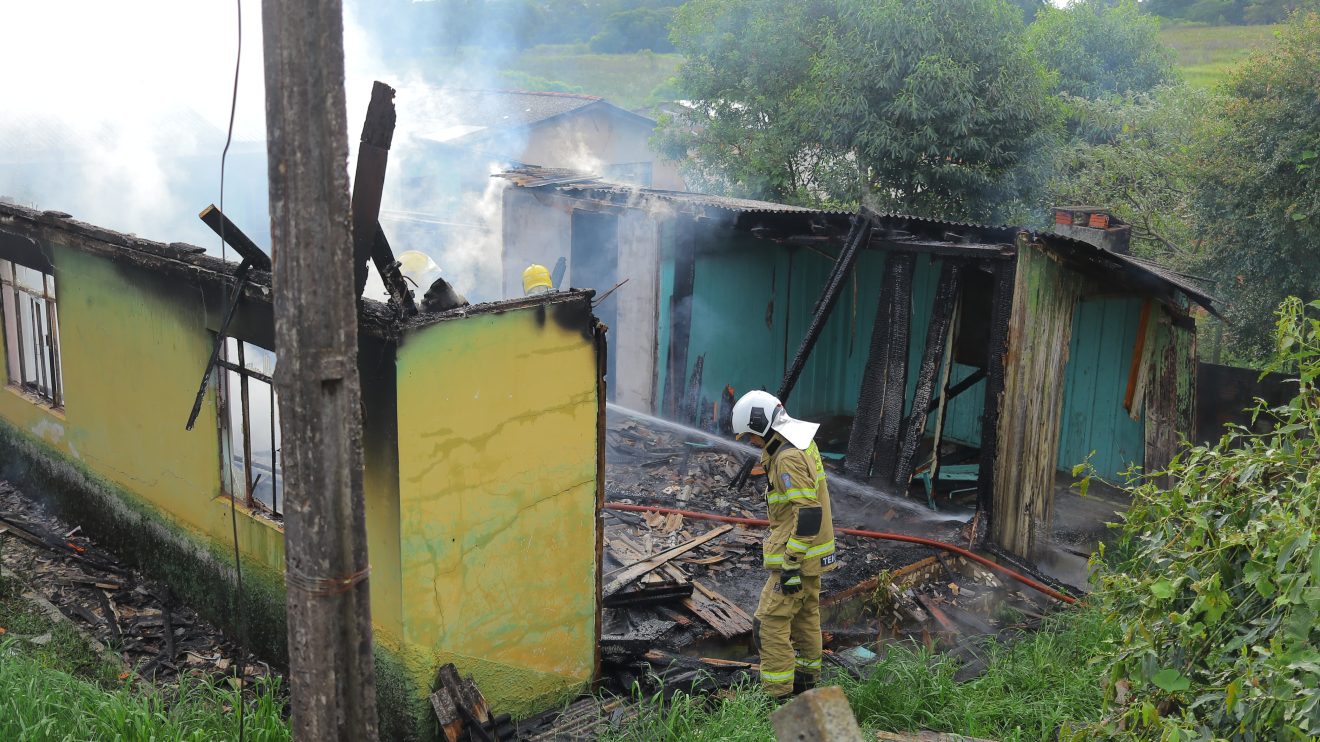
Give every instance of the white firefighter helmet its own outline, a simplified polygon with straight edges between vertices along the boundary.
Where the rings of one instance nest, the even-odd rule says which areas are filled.
[[[440,274],[440,267],[428,254],[415,250],[408,250],[400,253],[397,257],[401,274],[412,280],[417,287],[424,291]]]
[[[820,425],[795,419],[787,414],[778,398],[766,391],[754,390],[743,395],[734,406],[731,414],[733,431],[736,435],[753,434],[766,438],[772,429],[780,434],[794,446],[800,449],[807,449]]]

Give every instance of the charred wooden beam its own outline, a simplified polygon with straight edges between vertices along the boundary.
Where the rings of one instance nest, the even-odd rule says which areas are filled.
[[[376,80],[373,87],[365,118],[358,152],[351,204],[353,235],[355,287],[357,296],[361,296],[368,277],[368,261],[374,257],[377,228],[389,151],[397,118],[393,102],[394,88]]]
[[[887,258],[868,359],[865,368],[845,462],[845,471],[853,477],[866,478],[872,475],[874,459],[874,475],[885,481],[893,481],[898,457],[898,440],[906,388],[907,357],[911,315],[910,297],[915,257],[913,253],[893,252]]]
[[[700,392],[703,375],[705,354],[697,356],[694,362],[680,414],[680,421],[684,423],[695,427],[699,427],[700,405]]]
[[[1016,260],[995,262],[992,267],[993,281],[991,300],[991,328],[985,364],[986,387],[981,422],[981,445],[978,484],[978,510],[983,514],[984,526],[980,533],[988,533],[994,518],[993,507],[994,478],[998,443],[998,425],[1004,387],[1005,361],[1008,339],[1008,329],[1012,311]]]
[[[974,372],[948,389],[943,396],[944,403],[946,404],[962,394],[977,383],[986,378],[988,372],[983,368],[977,368]],[[937,399],[930,402],[927,407],[927,414],[937,411],[941,401]]]
[[[219,236],[223,242],[238,252],[242,259],[258,270],[269,272],[272,268],[271,258],[263,251],[212,203],[199,213],[199,218]]]
[[[377,221],[372,253],[372,257],[381,275],[382,281],[389,295],[404,317],[410,317],[417,314],[418,310],[413,292],[409,289],[400,271],[399,262],[395,260],[393,252],[382,227]]]
[[[682,392],[687,371],[687,362],[691,329],[693,291],[695,282],[695,225],[687,220],[679,220],[675,240],[675,262],[674,285],[670,298],[669,311],[670,339],[667,360],[666,376],[663,394],[663,413],[667,418],[676,419],[680,412]]]
[[[961,285],[962,263],[952,260],[944,260],[932,308],[931,321],[928,331],[910,414],[904,426],[893,482],[901,488],[906,488],[912,474],[912,462],[918,445],[924,433],[928,418],[927,408],[930,402],[941,359],[952,324]]]
[[[243,287],[252,264],[245,259],[234,274],[235,284],[224,318],[216,334],[209,360],[205,367],[199,387],[185,427],[186,432],[192,430],[200,413],[204,398],[209,385],[213,369],[217,363],[226,338],[229,326],[234,317],[239,303],[243,295]]]
[[[854,217],[851,231],[845,243],[843,250],[834,265],[824,288],[813,309],[813,316],[800,346],[786,371],[777,395],[781,402],[786,402],[796,384],[805,365],[843,289],[851,275],[861,246],[866,242],[870,232],[870,219],[865,216]]]

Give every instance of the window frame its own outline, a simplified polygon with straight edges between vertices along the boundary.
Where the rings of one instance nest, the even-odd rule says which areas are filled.
[[[0,258],[0,319],[5,329],[5,358],[8,386],[38,404],[53,410],[63,411],[65,402],[58,311],[54,274],[42,268],[35,267],[7,258]],[[41,290],[24,285],[19,278],[19,268],[30,271],[40,276]],[[35,330],[31,348],[25,333],[24,301],[28,302],[28,309],[32,316],[32,325]],[[31,363],[35,377],[27,379],[27,367]]]
[[[281,523],[283,515],[281,494],[284,480],[282,472],[282,456],[279,444],[278,405],[272,375],[253,368],[248,362],[247,349],[254,348],[273,356],[273,352],[256,344],[233,337],[226,337],[216,362],[217,416],[221,454],[221,485],[226,495],[239,501],[250,510]],[[256,496],[257,485],[266,472],[256,471],[252,450],[252,405],[254,381],[267,386],[271,411],[269,429],[271,446],[270,459],[271,494],[269,504]],[[235,481],[238,474],[233,448],[239,440],[242,446],[242,483]],[[237,418],[242,430],[236,432],[232,428],[235,418],[232,404],[238,404]],[[238,381],[238,390],[230,388],[235,377]]]

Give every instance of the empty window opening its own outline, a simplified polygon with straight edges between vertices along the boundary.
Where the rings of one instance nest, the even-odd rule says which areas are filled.
[[[222,459],[222,475],[227,493],[254,509],[281,516],[284,504],[277,397],[272,382],[276,361],[274,352],[234,338],[226,338],[222,355],[218,362]]]
[[[10,384],[54,408],[64,407],[54,276],[35,269],[0,259],[0,293],[3,297],[0,307],[4,322],[7,370]]]

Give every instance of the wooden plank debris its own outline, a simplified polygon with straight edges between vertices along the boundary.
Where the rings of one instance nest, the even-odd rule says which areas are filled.
[[[460,677],[456,667],[451,663],[446,663],[437,673],[436,682],[437,690],[429,697],[432,707],[446,740],[456,742],[461,739],[485,742],[495,742],[517,739],[517,729],[508,714],[493,715],[488,703],[475,684],[472,676]]]
[[[752,617],[723,595],[700,582],[693,581],[694,591],[691,596],[683,601],[683,606],[701,618],[719,633],[723,638],[728,639],[750,633],[753,627]]]
[[[607,598],[647,573],[665,564],[671,560],[700,546],[732,530],[732,525],[725,524],[689,541],[634,563],[625,566],[605,576],[610,580],[602,590],[602,596]]]
[[[682,605],[709,625],[726,640],[749,633],[752,628],[752,619],[739,607],[723,595],[706,585],[689,579],[686,573],[672,563],[667,563],[657,572],[663,572],[677,583],[687,584],[688,594],[683,596]],[[622,533],[617,533],[610,538],[611,551],[621,557],[636,560],[643,560],[648,555],[642,547]],[[711,564],[710,560],[692,560],[700,564]],[[729,558],[727,554],[712,559],[719,561]],[[607,599],[606,604],[611,605]]]

